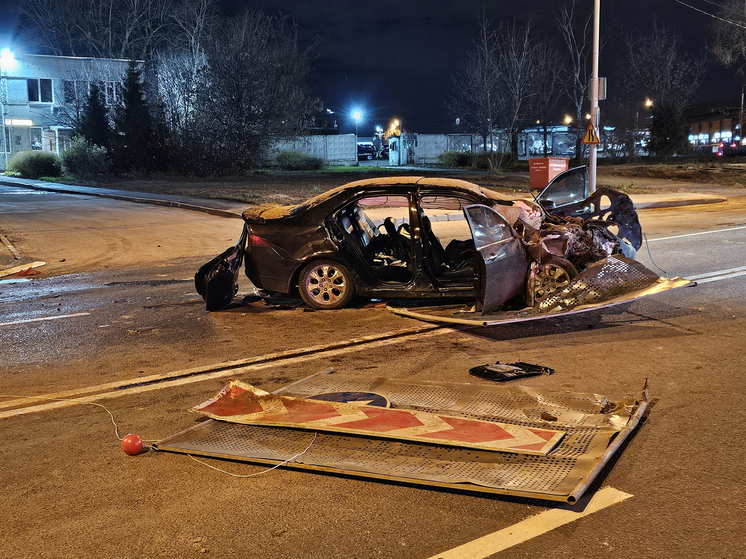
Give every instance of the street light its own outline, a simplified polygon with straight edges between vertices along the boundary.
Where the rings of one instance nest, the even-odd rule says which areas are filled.
[[[356,140],[357,142],[358,131],[358,127],[359,121],[363,118],[363,114],[362,111],[358,110],[354,110],[352,114],[352,116],[355,122],[356,128]]]

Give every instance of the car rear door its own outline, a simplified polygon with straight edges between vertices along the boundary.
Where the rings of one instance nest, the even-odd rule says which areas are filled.
[[[477,298],[477,310],[481,310],[484,315],[522,292],[528,269],[528,257],[522,242],[508,222],[499,214],[491,208],[481,205],[472,205],[462,209],[469,225],[476,250],[474,255],[477,283],[475,290]]]

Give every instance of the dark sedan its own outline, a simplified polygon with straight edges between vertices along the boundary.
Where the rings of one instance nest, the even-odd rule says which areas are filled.
[[[587,170],[582,167],[565,172],[554,179],[534,201],[514,199],[458,179],[395,177],[352,182],[294,206],[261,205],[244,211],[244,230],[237,244],[201,268],[195,276],[196,288],[212,311],[228,304],[237,292],[238,273],[243,260],[246,275],[257,288],[269,294],[289,294],[297,291],[310,308],[335,309],[346,306],[356,294],[379,298],[477,298],[477,308],[486,312],[502,305],[535,305],[569,282],[579,271],[613,253],[632,257],[641,244],[641,230],[634,207],[625,193],[603,188],[588,197]]]

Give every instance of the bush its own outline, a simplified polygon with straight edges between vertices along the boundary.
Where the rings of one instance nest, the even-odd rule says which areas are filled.
[[[471,167],[472,165],[473,154],[469,152],[453,151],[444,151],[439,157],[439,165],[444,168],[462,168]]]
[[[16,173],[22,177],[35,179],[44,176],[56,177],[60,175],[61,169],[61,165],[59,156],[52,152],[33,150],[29,150],[14,153],[8,162],[8,172]]]
[[[63,152],[62,157],[62,168],[65,174],[81,178],[87,178],[107,174],[111,168],[111,163],[106,148],[94,145],[89,145],[83,137],[78,136],[72,139],[70,147]]]
[[[307,170],[316,170],[324,168],[324,163],[321,158],[310,156],[301,152],[289,150],[278,153],[277,160],[280,169],[288,171]]]

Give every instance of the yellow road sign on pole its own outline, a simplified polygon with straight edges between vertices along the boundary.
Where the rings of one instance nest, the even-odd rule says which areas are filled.
[[[591,145],[596,145],[601,144],[594,124],[592,120],[590,120],[585,135],[582,141],[582,144]]]

